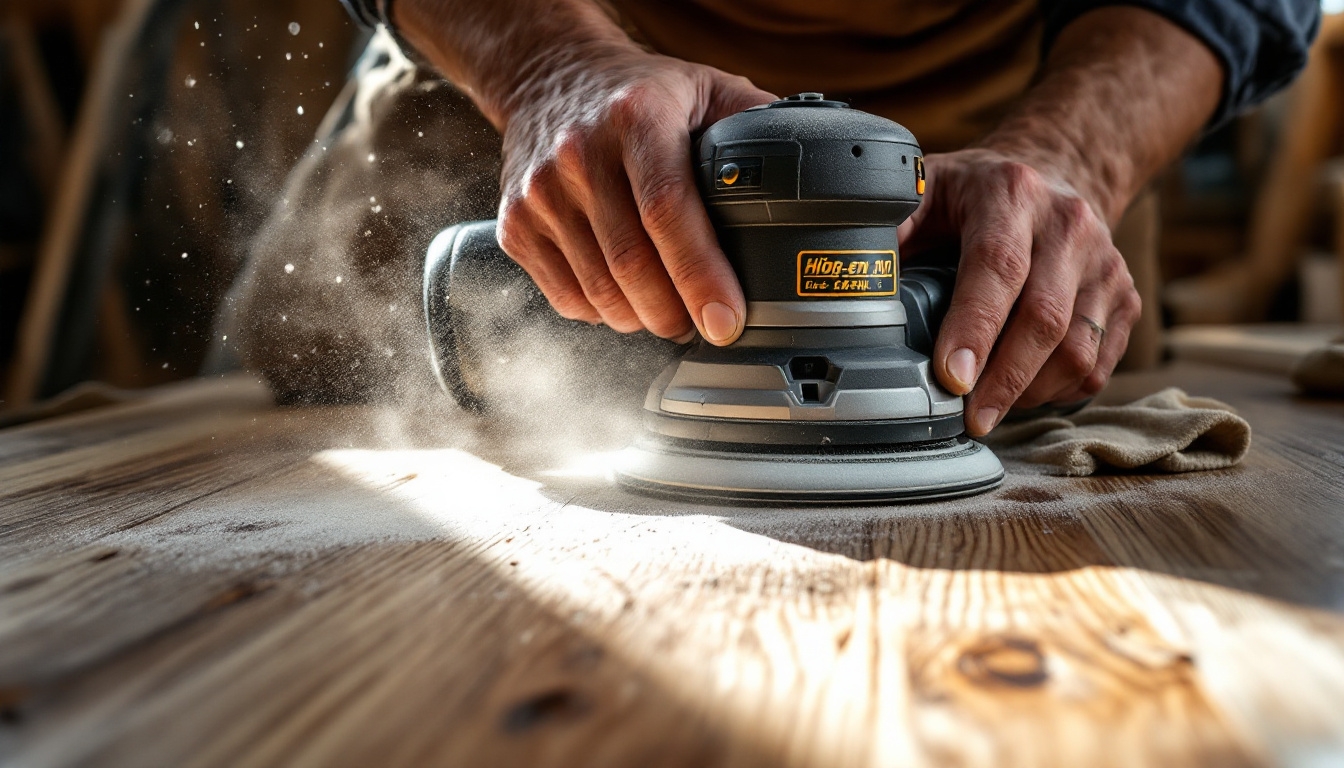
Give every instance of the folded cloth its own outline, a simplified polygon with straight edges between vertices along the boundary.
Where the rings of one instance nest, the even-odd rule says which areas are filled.
[[[1296,362],[1290,371],[1290,378],[1297,387],[1304,392],[1311,395],[1339,397],[1344,396],[1344,335],[1335,339],[1324,347],[1311,351]]]
[[[1191,397],[1178,388],[1168,388],[1123,406],[1090,406],[1067,417],[1050,417],[1012,424],[1003,424],[988,435],[986,442],[1003,457],[1045,465],[1051,475],[1088,476],[1104,468],[1174,473],[1224,468],[1237,464],[1248,452],[1251,440],[1250,425],[1225,404],[1209,398]]]

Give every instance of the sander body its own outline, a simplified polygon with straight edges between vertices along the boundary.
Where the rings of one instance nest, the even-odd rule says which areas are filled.
[[[955,259],[901,268],[896,228],[915,210],[924,191],[923,157],[914,136],[898,124],[813,94],[801,94],[724,118],[700,136],[694,157],[700,194],[748,302],[745,330],[735,343],[720,348],[700,339],[681,347],[643,333],[625,336],[601,327],[566,321],[550,310],[534,285],[497,245],[494,222],[471,222],[442,231],[431,246],[425,272],[425,303],[433,364],[444,389],[467,409],[491,411],[510,401],[511,377],[499,372],[500,350],[553,345],[579,350],[586,371],[606,373],[587,386],[589,397],[631,381],[646,382],[642,433],[622,455],[615,479],[626,487],[658,495],[753,503],[877,503],[960,496],[990,490],[1002,482],[1003,466],[987,448],[964,435],[962,399],[940,387],[929,357],[956,278]]]

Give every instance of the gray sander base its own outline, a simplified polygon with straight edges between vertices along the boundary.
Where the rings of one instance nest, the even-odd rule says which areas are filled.
[[[1000,485],[1005,474],[1001,463],[988,448],[972,440],[961,438],[929,446],[886,451],[835,453],[780,453],[725,452],[646,441],[625,450],[618,460],[615,475],[619,485],[653,495],[732,502],[811,504],[902,502],[965,496],[990,490]]]

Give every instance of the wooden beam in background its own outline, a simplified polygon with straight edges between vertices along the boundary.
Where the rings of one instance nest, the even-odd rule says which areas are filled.
[[[36,397],[51,356],[50,346],[54,337],[90,197],[97,166],[104,153],[103,134],[107,117],[119,95],[117,88],[128,62],[136,53],[133,46],[155,0],[127,0],[117,23],[108,29],[98,54],[98,63],[90,69],[92,77],[83,98],[55,197],[47,219],[32,285],[19,328],[15,358],[4,400],[4,408],[23,407]]]

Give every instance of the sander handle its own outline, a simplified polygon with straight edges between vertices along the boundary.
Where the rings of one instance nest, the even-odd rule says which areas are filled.
[[[529,338],[546,339],[549,346],[581,345],[590,357],[587,376],[596,370],[624,371],[624,378],[638,380],[646,368],[649,378],[686,348],[642,332],[625,336],[608,328],[564,319],[554,312],[530,278],[498,245],[495,220],[459,223],[440,232],[428,249],[423,278],[423,295],[431,365],[443,389],[467,411],[486,412],[498,397],[487,384],[496,355],[485,352]],[[924,258],[901,268],[898,293],[907,315],[906,345],[931,358],[936,337],[951,299],[957,273],[955,253],[941,253],[935,258]]]
[[[938,331],[949,307],[956,280],[957,268],[953,266],[919,265],[902,268],[899,283],[899,297],[905,308],[907,317],[906,334],[907,346],[931,358]]]

